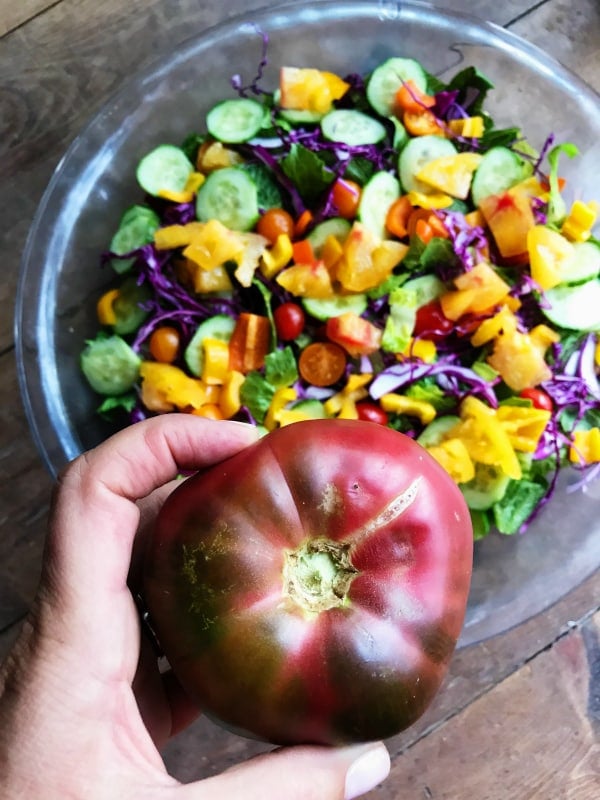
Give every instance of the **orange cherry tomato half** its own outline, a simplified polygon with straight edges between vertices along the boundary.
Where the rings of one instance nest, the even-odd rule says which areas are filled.
[[[155,360],[162,363],[173,363],[178,355],[180,347],[180,334],[176,328],[169,326],[162,326],[154,330],[149,341],[149,347],[150,353]]]
[[[292,217],[288,212],[281,208],[270,208],[260,217],[256,226],[256,232],[268,239],[274,245],[279,235],[284,234],[292,238],[294,231],[294,222]]]
[[[346,365],[346,354],[340,346],[329,342],[316,342],[307,346],[300,355],[298,366],[301,377],[310,384],[321,387],[333,385],[341,378],[344,373]]]
[[[332,200],[340,217],[348,219],[352,219],[356,218],[361,195],[361,187],[355,181],[338,178],[333,185],[332,194]]]

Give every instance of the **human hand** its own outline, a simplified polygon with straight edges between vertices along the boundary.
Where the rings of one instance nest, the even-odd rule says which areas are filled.
[[[285,748],[258,757],[212,778],[184,785],[168,774],[158,751],[169,737],[184,727],[199,713],[171,673],[159,674],[157,659],[147,644],[141,644],[139,617],[129,585],[136,534],[147,526],[181,470],[195,470],[222,460],[255,441],[256,431],[248,426],[173,414],[133,425],[72,463],[61,476],[55,496],[39,589],[18,641],[0,670],[0,800],[66,800],[132,800],[141,796],[146,800],[280,800],[283,785],[287,800],[349,800],[371,789],[389,773],[389,757],[382,743],[335,749],[309,746]]]

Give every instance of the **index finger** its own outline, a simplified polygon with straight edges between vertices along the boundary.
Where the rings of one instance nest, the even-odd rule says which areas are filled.
[[[57,489],[44,565],[44,584],[54,601],[60,604],[61,618],[81,634],[82,625],[91,633],[107,626],[107,614],[115,615],[119,611],[111,605],[127,592],[127,579],[134,539],[139,519],[137,501],[171,480],[182,470],[197,470],[225,459],[257,440],[256,430],[250,426],[232,422],[208,420],[183,414],[169,414],[136,423],[75,460],[61,476]]]

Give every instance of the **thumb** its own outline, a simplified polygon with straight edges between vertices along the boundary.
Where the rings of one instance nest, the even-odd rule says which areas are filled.
[[[280,749],[271,753],[259,756],[233,768],[218,776],[181,787],[179,797],[183,800],[226,800],[233,797],[242,797],[246,800],[280,800],[283,792],[287,800],[352,800],[369,791],[386,778],[390,769],[390,758],[387,750],[381,742],[339,748],[304,746]]]

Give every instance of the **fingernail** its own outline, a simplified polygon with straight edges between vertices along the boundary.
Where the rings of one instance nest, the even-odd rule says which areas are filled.
[[[369,791],[379,784],[388,776],[390,769],[390,759],[388,751],[383,744],[368,745],[366,750],[361,748],[361,752],[351,765],[346,776],[344,800],[353,800]]]

